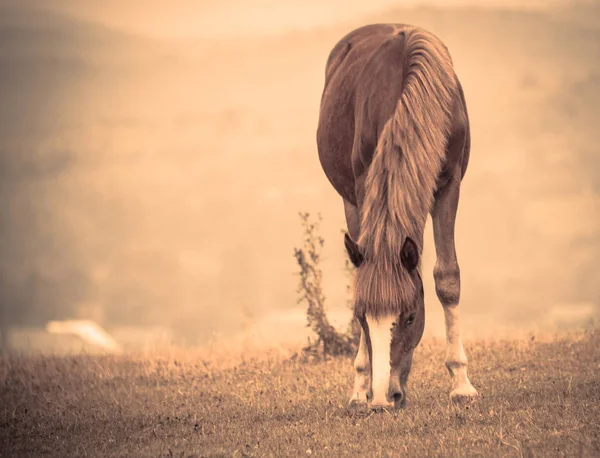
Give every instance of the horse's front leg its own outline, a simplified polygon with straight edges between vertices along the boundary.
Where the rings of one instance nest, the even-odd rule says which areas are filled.
[[[446,364],[452,379],[452,389],[450,396],[452,400],[459,401],[477,396],[477,392],[469,380],[467,373],[468,361],[463,348],[459,319],[460,279],[460,272],[455,249],[455,220],[459,198],[461,175],[458,167],[452,177],[443,188],[438,191],[432,212],[433,227],[437,259],[434,271],[434,275],[437,295],[444,309],[447,341]]]
[[[359,405],[366,404],[371,396],[370,392],[371,388],[371,368],[367,345],[365,333],[361,325],[361,333],[359,347],[354,363],[355,375],[355,379],[353,391],[349,403],[351,405]]]
[[[365,332],[361,323],[361,331],[359,347],[354,363],[355,375],[355,379],[353,391],[349,403],[350,405],[357,404],[366,404],[371,396],[371,366]],[[358,238],[360,229],[360,221],[358,208],[344,199],[344,208],[347,225],[350,239],[355,240]],[[358,254],[353,252],[353,243],[350,244],[346,243],[346,249],[354,266],[358,268],[361,261],[357,258]]]

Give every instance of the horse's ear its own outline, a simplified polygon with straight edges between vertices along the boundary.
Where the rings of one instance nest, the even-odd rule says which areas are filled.
[[[345,233],[344,242],[346,250],[353,265],[357,268],[364,262],[364,258],[358,246],[351,238],[348,233]]]
[[[417,266],[419,262],[419,257],[418,248],[415,242],[409,237],[407,237],[402,247],[401,252],[401,261],[404,267],[411,273]]]

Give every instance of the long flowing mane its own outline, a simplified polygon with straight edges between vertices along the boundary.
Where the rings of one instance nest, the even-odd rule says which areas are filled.
[[[402,267],[400,257],[404,241],[409,237],[416,243],[420,254],[423,247],[423,234],[427,216],[431,209],[438,178],[443,165],[448,138],[451,130],[451,113],[458,91],[458,85],[449,53],[443,43],[431,33],[415,27],[404,28],[404,62],[394,63],[405,68],[402,91],[394,112],[382,129],[365,182],[360,231],[358,243],[367,261],[357,272],[355,290],[357,308],[368,307],[370,313],[377,315],[390,312],[400,312],[410,303],[415,293],[411,275]]]

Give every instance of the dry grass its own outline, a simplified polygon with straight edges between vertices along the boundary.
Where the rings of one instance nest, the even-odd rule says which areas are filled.
[[[218,367],[224,362],[175,351],[166,356],[74,357],[24,357],[6,356],[0,360],[0,449],[5,456],[51,455],[56,456],[385,456],[389,455],[432,456],[482,455],[487,456],[598,456],[600,452],[600,332],[588,332],[547,342],[517,341],[469,342],[472,380],[483,395],[474,406],[455,407],[448,401],[449,381],[443,365],[444,347],[441,341],[426,341],[419,348],[411,378],[408,405],[404,411],[378,414],[345,408],[352,379],[351,361],[345,357],[310,363],[278,357],[248,360],[233,368]]]

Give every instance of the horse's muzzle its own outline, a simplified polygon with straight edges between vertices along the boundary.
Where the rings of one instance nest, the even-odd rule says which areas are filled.
[[[382,401],[374,401],[368,404],[368,407],[372,410],[377,411],[398,409],[405,406],[405,397],[402,391],[398,391],[391,396],[387,399]]]

